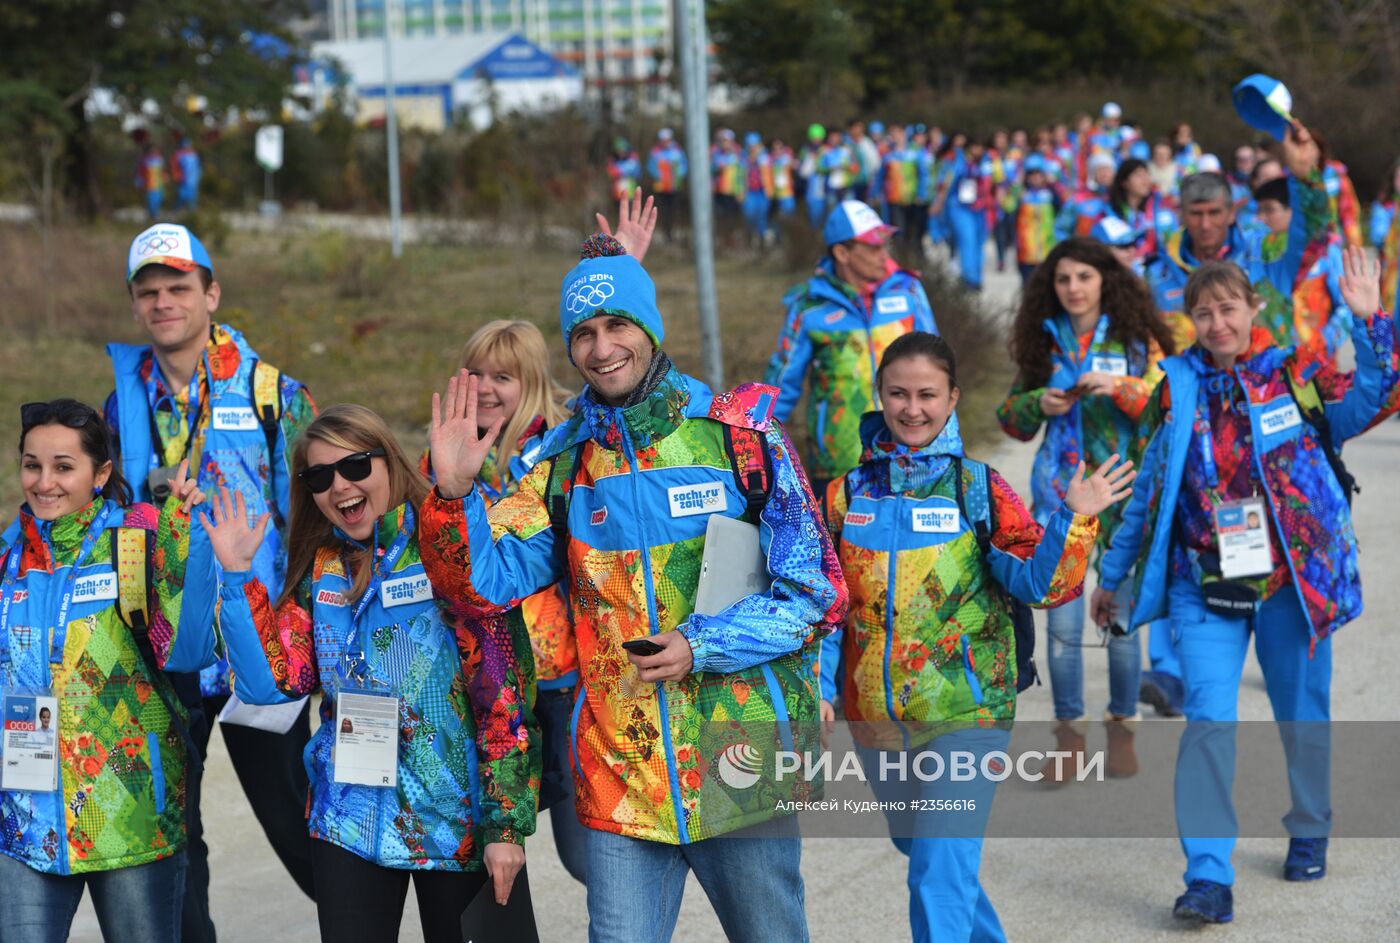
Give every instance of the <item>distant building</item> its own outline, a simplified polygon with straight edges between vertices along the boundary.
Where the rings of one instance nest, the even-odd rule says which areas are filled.
[[[673,37],[671,0],[329,0],[328,18],[331,38],[338,41],[383,37],[387,15],[395,37],[438,37],[507,31],[519,34],[565,62],[578,68],[588,86],[639,85],[643,102],[653,105],[664,103],[671,68]]]
[[[581,101],[584,83],[575,69],[517,33],[500,32],[438,36],[412,36],[393,40],[393,80],[397,119],[402,126],[438,131],[462,119],[481,129],[490,125],[496,112],[548,110]],[[303,71],[297,92],[323,102],[329,88],[344,81],[351,90],[358,120],[369,122],[384,116],[386,92],[384,44],[381,38],[313,43],[312,65]]]

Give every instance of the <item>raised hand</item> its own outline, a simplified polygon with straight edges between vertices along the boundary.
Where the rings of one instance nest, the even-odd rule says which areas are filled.
[[[1364,249],[1352,246],[1343,251],[1343,274],[1340,280],[1340,288],[1344,299],[1356,317],[1365,319],[1376,313],[1380,307],[1380,263],[1371,260]]]
[[[1096,516],[1113,504],[1131,495],[1131,486],[1137,475],[1130,460],[1118,465],[1119,455],[1114,452],[1096,471],[1092,476],[1085,477],[1086,466],[1083,461],[1079,462],[1066,492],[1065,503],[1069,509],[1077,514]]]
[[[1321,149],[1306,127],[1295,120],[1287,130],[1283,144],[1284,162],[1292,174],[1300,180],[1321,167],[1322,161]]]
[[[236,572],[248,571],[263,541],[271,514],[263,513],[255,524],[250,524],[242,492],[235,491],[231,499],[228,488],[220,487],[218,495],[211,502],[211,513],[202,515],[200,520],[209,537],[212,549],[224,570]]]
[[[174,476],[170,480],[172,496],[178,497],[181,502],[180,511],[187,515],[192,508],[204,502],[205,496],[198,486],[197,480],[189,476],[189,460],[185,459],[181,462]]]
[[[504,416],[483,433],[477,426],[478,379],[463,369],[450,379],[445,394],[434,393],[432,401],[432,424],[430,432],[431,461],[439,492],[444,498],[455,499],[468,494],[504,424]]]
[[[642,189],[638,187],[630,200],[624,196],[619,202],[618,223],[615,233],[603,213],[595,214],[601,232],[614,237],[626,249],[628,254],[639,262],[643,260],[649,248],[657,222],[657,211],[652,197],[646,197],[644,205]]]

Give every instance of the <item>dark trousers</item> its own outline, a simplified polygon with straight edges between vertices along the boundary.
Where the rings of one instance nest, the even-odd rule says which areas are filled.
[[[225,745],[245,796],[275,853],[299,888],[314,899],[310,840],[305,814],[309,786],[302,755],[310,735],[309,700],[291,729],[283,735],[232,724],[221,725]],[[191,768],[187,777],[187,804],[188,862],[182,919],[183,943],[214,943],[217,934],[209,911],[209,884],[208,847],[204,840],[200,810],[201,771]],[[205,757],[212,727],[227,699],[226,695],[201,699],[198,707],[190,707],[190,733]],[[171,675],[172,679],[191,677]]]
[[[321,940],[327,943],[391,943],[398,940],[409,879],[414,885],[425,943],[461,943],[461,915],[489,878],[485,870],[468,872],[402,870],[383,867],[328,842],[311,839],[312,856]],[[516,881],[526,879],[523,871]]]

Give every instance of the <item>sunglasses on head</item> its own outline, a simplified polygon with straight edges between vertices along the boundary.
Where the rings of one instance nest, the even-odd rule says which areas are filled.
[[[346,481],[355,482],[365,480],[371,474],[373,457],[383,457],[387,454],[383,448],[377,448],[348,455],[333,463],[311,466],[297,473],[297,477],[315,494],[323,493],[330,488],[337,473]]]
[[[33,402],[24,404],[20,407],[22,428],[25,432],[37,426],[56,422],[72,429],[82,429],[98,417],[96,411],[86,404],[70,400],[58,400],[51,402]]]

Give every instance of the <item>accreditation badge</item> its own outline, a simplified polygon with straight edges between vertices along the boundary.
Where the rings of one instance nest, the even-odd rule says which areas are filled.
[[[400,705],[397,694],[387,689],[370,689],[342,686],[337,692],[334,725],[335,738],[333,758],[334,782],[392,788],[397,786]]]
[[[1264,499],[1260,496],[1220,504],[1215,508],[1214,517],[1222,577],[1227,580],[1269,575],[1273,568]]]
[[[58,788],[58,699],[45,692],[24,694],[16,693],[6,694],[3,699],[3,726],[0,731],[0,787],[7,791],[52,792]]]

